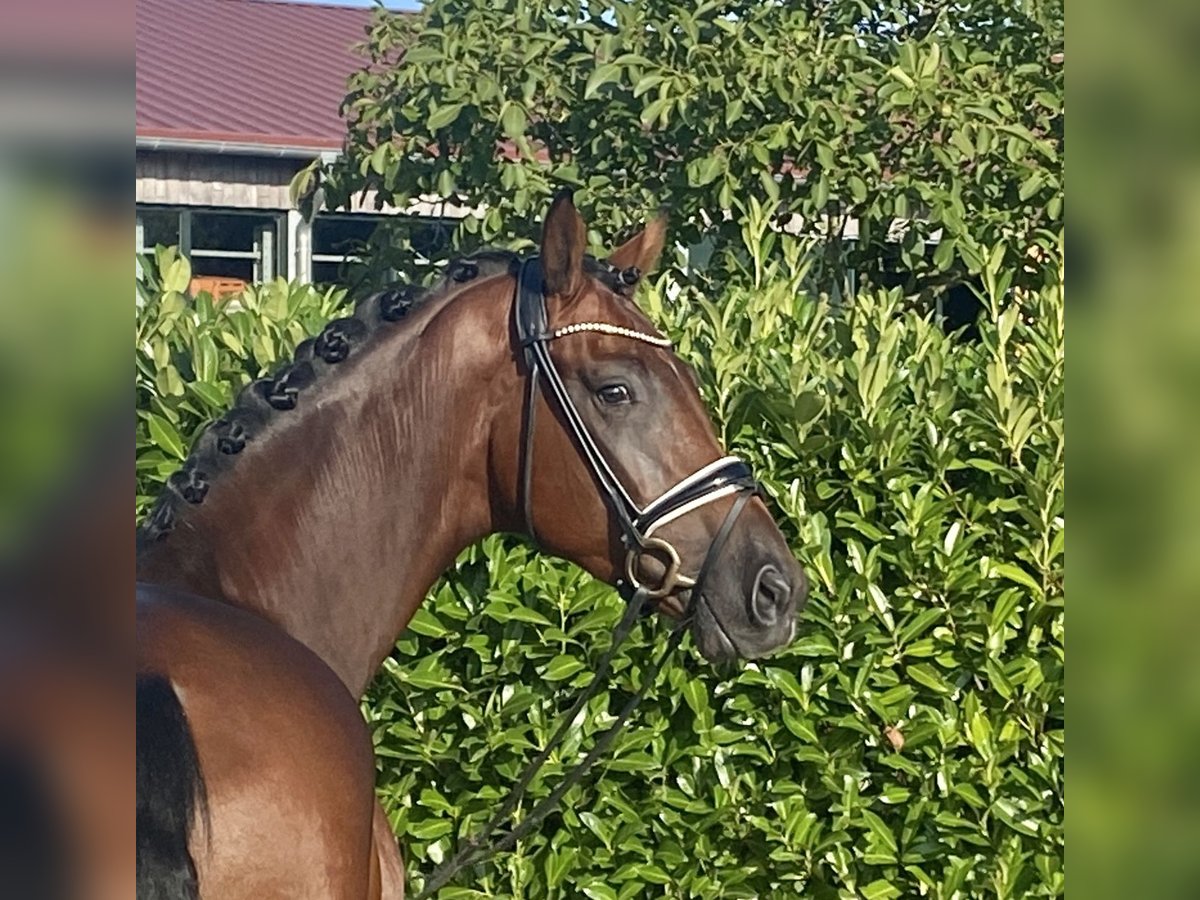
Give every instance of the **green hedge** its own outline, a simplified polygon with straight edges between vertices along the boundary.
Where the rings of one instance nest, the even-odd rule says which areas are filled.
[[[266,285],[254,285],[230,301],[217,305],[207,292],[193,298],[186,295],[191,279],[190,263],[173,248],[158,247],[154,254],[139,259],[138,302],[135,321],[137,513],[144,513],[169,475],[180,465],[200,430],[230,407],[239,389],[290,357],[296,345],[334,317],[346,293],[338,289],[320,291],[310,286],[289,284],[283,278]]]
[[[719,673],[688,648],[668,667],[609,758],[519,850],[462,878],[441,897],[866,897],[1058,896],[1064,893],[1063,299],[1060,270],[1039,290],[1012,292],[998,252],[983,273],[985,311],[978,341],[965,342],[905,308],[898,294],[868,294],[836,307],[799,291],[804,267],[797,244],[785,240],[786,267],[763,266],[755,289],[733,286],[706,297],[687,284],[668,301],[665,277],[642,294],[646,305],[696,367],[729,446],[752,460],[814,585],[796,645],[771,659]],[[379,758],[379,791],[408,857],[413,883],[488,815],[584,683],[622,609],[613,592],[564,563],[539,557],[514,538],[493,537],[463,553],[452,580],[440,582],[397,645],[364,704]],[[182,296],[187,266],[168,251],[148,263],[137,340],[139,497],[153,494],[202,423],[229,402],[235,392],[333,314],[340,295],[280,283],[254,290],[232,306]],[[530,790],[529,804],[548,792],[634,685],[665,627],[648,623],[621,653],[611,689],[599,697]]]

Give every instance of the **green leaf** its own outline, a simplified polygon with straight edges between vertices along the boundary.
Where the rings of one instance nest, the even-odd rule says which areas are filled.
[[[1015,589],[1008,589],[1000,594],[990,616],[989,631],[994,632],[1003,628],[1012,614],[1016,610],[1023,598],[1023,593]]]
[[[769,680],[778,687],[785,696],[801,704],[806,702],[805,693],[792,672],[776,667],[770,667],[764,670]]]
[[[818,142],[816,145],[816,153],[818,161],[824,170],[828,171],[834,169],[835,165],[833,157],[833,151],[829,144],[824,142]]]
[[[898,853],[898,845],[894,834],[884,821],[876,814],[869,810],[863,809],[861,813],[862,820],[875,840],[893,854]]]
[[[814,207],[818,210],[823,210],[827,205],[829,198],[829,181],[823,172],[822,175],[818,178],[813,190],[812,199]]]
[[[427,609],[422,607],[416,610],[407,627],[415,633],[429,637],[437,638],[446,635],[449,631],[437,617]]]
[[[198,381],[190,383],[189,388],[202,398],[209,407],[215,410],[223,409],[230,402],[225,394],[217,387],[204,381]]]
[[[991,571],[992,577],[1002,577],[1027,587],[1039,596],[1043,593],[1041,586],[1031,575],[1018,565],[1007,563],[997,563],[992,566]]]
[[[929,608],[921,611],[899,630],[898,637],[901,646],[905,646],[918,638],[945,616],[946,610],[939,608]]]
[[[186,458],[187,452],[175,428],[161,416],[148,412],[147,417],[150,436],[154,444],[178,459],[182,460]]]
[[[1015,802],[1005,798],[995,800],[991,808],[991,812],[1009,827],[1022,834],[1031,837],[1036,837],[1039,832],[1039,824],[1036,819],[1023,813]]]
[[[162,284],[164,291],[168,294],[172,292],[179,294],[185,293],[189,290],[191,279],[191,265],[186,257],[180,256],[173,259],[162,273]]]
[[[956,521],[950,527],[943,541],[943,549],[946,555],[952,554],[962,529],[962,525],[961,521]]]
[[[549,626],[552,624],[545,616],[533,609],[519,605],[507,607],[503,613],[503,619],[524,622],[540,625]]]
[[[773,201],[778,201],[780,194],[780,190],[779,185],[772,174],[766,171],[759,171],[759,180],[768,198]]]
[[[688,174],[689,182],[696,186],[703,186],[711,183],[721,174],[723,167],[723,162],[721,158],[715,155],[694,160],[688,167]]]
[[[791,651],[797,655],[823,657],[836,657],[837,652],[827,636],[819,633],[804,635],[803,633],[792,646]]]
[[[407,832],[411,836],[423,841],[432,841],[447,834],[453,829],[453,822],[448,819],[430,819],[417,823],[408,825]]]
[[[548,853],[544,864],[547,886],[553,888],[560,885],[571,871],[579,851],[573,847],[564,847],[559,850]]]
[[[901,896],[901,891],[888,881],[884,880],[877,880],[862,888],[861,892],[865,900],[889,900]]]
[[[907,667],[907,672],[910,678],[922,685],[938,693],[948,694],[954,689],[933,666],[927,663],[914,664]]]
[[[861,204],[867,199],[867,188],[866,184],[862,178],[856,175],[851,175],[848,180],[848,184],[851,197],[855,203]]]
[[[377,146],[370,156],[370,166],[372,170],[378,174],[383,174],[386,170],[387,161],[389,157],[391,148],[388,144],[384,143]]]
[[[1044,182],[1045,178],[1044,173],[1039,170],[1034,170],[1021,184],[1019,190],[1019,196],[1020,200],[1025,201],[1031,198],[1040,188]]]
[[[663,97],[652,102],[645,107],[640,116],[640,120],[642,125],[647,128],[651,128],[663,118],[665,117],[666,113],[674,102],[674,98],[668,97]]]
[[[790,705],[784,704],[782,708],[782,717],[785,727],[795,736],[809,743],[816,745],[820,743],[818,735],[809,720],[802,714],[792,709]]]
[[[508,103],[501,117],[501,127],[504,134],[510,138],[515,139],[524,135],[527,125],[527,118],[524,110],[518,103]]]
[[[621,67],[614,63],[607,63],[596,68],[589,77],[586,83],[583,96],[585,100],[593,97],[604,84],[618,80],[621,75]]]
[[[583,894],[592,900],[618,900],[618,896],[615,890],[605,883],[598,881],[593,881],[592,883],[582,888]]]
[[[951,236],[946,236],[938,243],[933,255],[933,262],[936,268],[940,270],[945,270],[954,261],[955,241]]]
[[[968,725],[972,744],[978,749],[985,754],[985,758],[991,756],[991,738],[992,732],[990,722],[983,712],[979,711],[972,716]]]
[[[890,612],[890,603],[887,597],[882,590],[876,585],[872,583],[867,585],[867,592],[873,608],[878,615],[885,616]]]
[[[728,101],[725,108],[725,123],[726,127],[730,127],[741,118],[744,110],[744,102],[738,98],[733,98]]]
[[[703,716],[709,712],[709,705],[707,689],[699,679],[690,679],[684,686],[683,693],[684,699],[695,715]]]
[[[578,659],[567,655],[557,655],[547,665],[542,677],[549,681],[558,681],[570,677],[584,668],[584,663]]]
[[[661,83],[666,79],[662,74],[649,73],[640,78],[634,87],[633,94],[634,98],[639,98],[645,93]]]
[[[450,104],[436,109],[429,115],[426,121],[427,127],[432,131],[437,131],[455,122],[464,108],[464,104]]]

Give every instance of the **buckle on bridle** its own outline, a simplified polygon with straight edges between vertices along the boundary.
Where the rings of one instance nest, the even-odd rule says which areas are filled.
[[[674,546],[661,538],[651,537],[643,539],[639,545],[628,550],[626,561],[626,577],[629,583],[634,589],[643,591],[648,599],[663,599],[678,588],[687,588],[694,585],[694,580],[681,574],[682,563],[678,552]],[[658,587],[652,589],[640,581],[638,575],[638,564],[642,557],[651,552],[663,554],[667,560],[667,568]]]

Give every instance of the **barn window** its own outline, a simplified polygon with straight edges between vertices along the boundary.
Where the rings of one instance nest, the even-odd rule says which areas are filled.
[[[324,215],[314,219],[312,235],[312,281],[318,284],[333,284],[345,282],[348,270],[361,260],[380,221],[380,217],[357,215]]]
[[[223,211],[191,211],[190,242],[187,251],[195,276],[208,276],[239,279],[248,282],[259,282],[273,280],[279,272],[278,249],[279,216],[270,214]]]
[[[444,260],[449,250],[451,233],[457,222],[450,220],[412,216],[376,216],[356,214],[325,214],[317,217],[313,223],[312,242],[312,280],[319,284],[353,284],[359,276],[356,271],[368,256],[376,269],[393,278],[396,271],[408,271]]]
[[[137,215],[137,252],[152,251],[155,246],[175,246],[179,245],[180,229],[180,215],[178,210],[158,208],[139,208]]]
[[[140,206],[137,210],[137,249],[139,253],[152,252],[155,246],[176,246],[190,259],[194,279],[221,279],[232,282],[252,283],[273,280],[281,271],[281,214],[227,210]]]

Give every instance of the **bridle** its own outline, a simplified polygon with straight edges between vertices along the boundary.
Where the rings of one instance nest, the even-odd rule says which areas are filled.
[[[690,474],[644,506],[639,506],[614,472],[573,401],[548,349],[551,342],[568,336],[598,332],[668,349],[672,343],[663,337],[602,322],[582,322],[553,328],[549,326],[540,262],[534,257],[521,261],[513,307],[514,325],[528,377],[521,451],[521,490],[526,529],[536,541],[532,505],[532,480],[538,387],[562,414],[570,434],[621,528],[621,541],[626,550],[625,577],[618,587],[627,600],[637,591],[644,591],[648,599],[658,600],[681,588],[692,589],[692,604],[703,586],[699,574],[693,578],[681,574],[681,557],[673,544],[654,534],[662,526],[715,501],[737,494],[749,499],[758,489],[749,466],[737,456],[725,456]],[[648,553],[661,554],[667,561],[667,569],[656,588],[642,583],[639,571],[640,559]],[[709,562],[721,548],[716,537],[724,538],[719,530],[699,571],[706,574]],[[736,503],[730,510],[733,520],[743,511],[744,503]],[[733,527],[729,515],[724,524]]]
[[[614,631],[611,646],[597,663],[593,679],[560,720],[558,728],[535,759],[528,765],[507,799],[483,829],[467,841],[428,878],[416,900],[429,898],[459,871],[513,845],[547,815],[608,748],[655,679],[663,663],[678,646],[715,562],[746,505],[759,491],[748,464],[734,456],[723,457],[689,475],[644,506],[639,506],[614,472],[570,396],[548,349],[551,342],[571,335],[595,333],[621,337],[663,348],[671,347],[669,339],[604,322],[584,322],[550,328],[540,262],[536,257],[521,260],[513,305],[515,331],[528,377],[521,445],[521,502],[528,534],[535,539],[531,494],[538,387],[561,412],[575,443],[622,530],[621,541],[626,550],[625,577],[617,586],[627,603],[626,612]],[[538,770],[562,740],[586,704],[605,683],[611,661],[649,600],[659,600],[679,588],[690,589],[688,605],[661,655],[645,667],[641,686],[624,704],[613,723],[598,737],[586,757],[515,827],[486,846],[483,841],[508,820]],[[674,546],[654,533],[663,525],[729,495],[736,497],[713,538],[695,578],[682,575],[680,555]],[[640,580],[638,563],[646,553],[662,553],[669,561],[660,585],[649,587]],[[723,630],[716,613],[710,606],[709,613]]]

